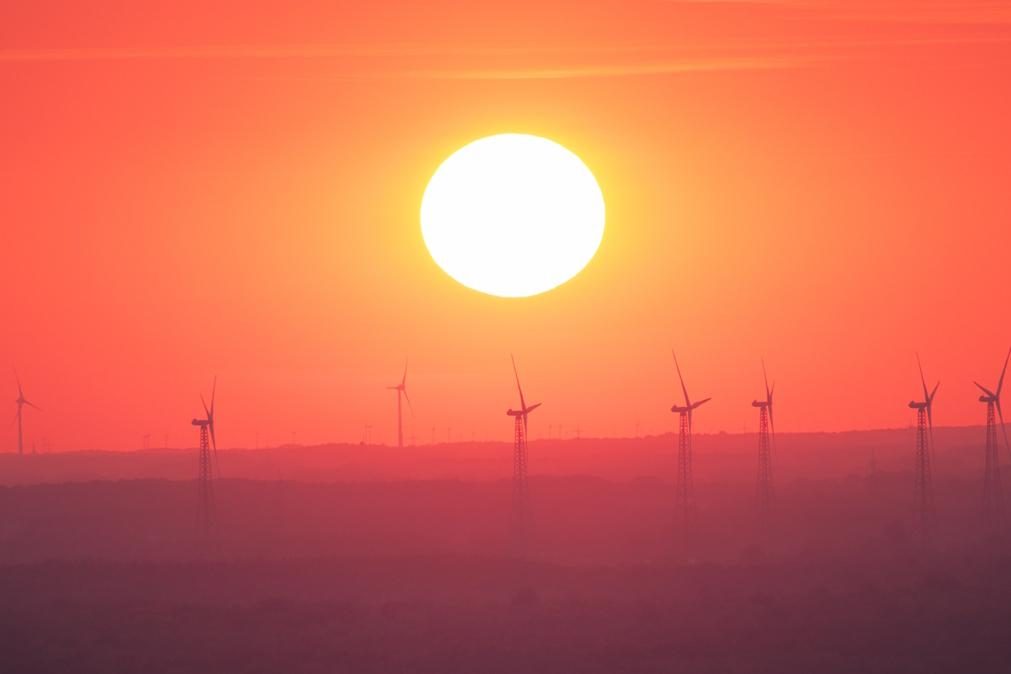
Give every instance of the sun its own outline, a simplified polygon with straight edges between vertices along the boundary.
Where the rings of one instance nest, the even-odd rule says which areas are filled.
[[[539,136],[512,133],[489,136],[469,143],[448,157],[437,169],[428,184],[421,202],[421,230],[426,245],[435,262],[452,278],[467,287],[493,296],[517,298],[540,294],[561,285],[579,273],[594,256],[602,240],[605,222],[605,206],[602,192],[592,173],[579,157],[558,143]]]

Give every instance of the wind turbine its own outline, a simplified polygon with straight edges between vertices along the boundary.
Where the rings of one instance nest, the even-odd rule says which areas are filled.
[[[393,390],[397,391],[397,421],[398,447],[403,448],[402,406],[401,396],[406,399],[410,408],[413,413],[413,408],[406,390],[407,361],[405,359],[405,365],[402,377],[400,383],[394,386],[385,387],[389,390]]]
[[[932,425],[932,407],[940,382],[935,385],[933,391],[928,390],[920,359],[917,353],[917,360],[923,393],[923,401],[909,401],[908,406],[917,411],[916,460],[916,486],[921,528],[924,535],[928,534],[935,521],[935,514],[932,490],[932,455],[934,444]]]
[[[678,462],[678,474],[676,492],[678,512],[681,519],[681,524],[685,534],[695,511],[695,503],[693,479],[693,430],[692,425],[693,411],[712,399],[708,398],[693,403],[690,399],[679,365],[676,355],[672,348],[672,352],[684,399],[684,405],[680,406],[676,404],[671,407],[671,413],[679,413]]]
[[[35,409],[41,411],[39,407],[25,398],[19,376],[15,371],[18,390],[18,396],[15,402],[17,407],[18,443],[18,451],[19,455],[23,456],[23,424],[22,420],[23,408],[26,405]]]
[[[191,424],[198,427],[200,436],[198,485],[200,501],[200,510],[201,524],[205,532],[209,529],[212,523],[214,511],[213,484],[213,472],[211,450],[213,446],[213,465],[218,466],[215,430],[215,415],[216,377],[212,386],[211,402],[209,407],[201,393],[200,397],[205,413],[205,419],[196,418],[192,419]]]
[[[974,381],[975,385],[982,391],[979,401],[987,405],[984,485],[984,507],[985,515],[993,525],[1003,519],[1003,502],[998,451],[997,426],[997,418],[999,418],[1006,450],[1011,452],[1001,408],[1000,400],[1004,379],[1011,356],[1010,348],[994,392]]]
[[[525,402],[514,357],[511,355],[512,364],[520,402],[519,410],[508,409],[506,414],[514,418],[514,437],[513,510],[513,527],[514,543],[520,553],[526,548],[530,517],[530,509],[528,483],[527,445],[528,433],[528,415],[542,404],[538,403],[528,406]]]
[[[752,406],[758,408],[760,413],[759,430],[758,500],[760,508],[767,512],[771,505],[773,488],[772,481],[772,467],[771,450],[775,435],[773,404],[775,382],[770,388],[764,361],[763,359],[762,364],[765,392],[765,400],[753,400]]]

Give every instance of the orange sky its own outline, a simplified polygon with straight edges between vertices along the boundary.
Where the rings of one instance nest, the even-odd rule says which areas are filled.
[[[1011,8],[996,2],[566,2],[417,2],[327,3],[294,12],[284,3],[255,3],[241,14],[193,1],[158,10],[104,3],[8,3],[0,11],[0,300],[0,361],[19,369],[28,395],[44,412],[26,411],[26,442],[58,449],[139,447],[146,432],[152,444],[195,445],[199,395],[219,375],[219,438],[224,446],[359,440],[367,423],[377,441],[395,440],[393,385],[406,355],[411,357],[409,436],[510,438],[505,409],[514,401],[508,353],[515,352],[529,397],[546,403],[530,420],[535,438],[562,424],[566,435],[623,435],[672,430],[676,383],[668,349],[677,347],[691,392],[715,399],[695,417],[699,432],[754,430],[763,354],[778,385],[777,430],[835,430],[909,425],[913,418],[905,403],[918,392],[914,350],[921,351],[929,379],[941,378],[935,418],[942,425],[983,422],[971,379],[992,384],[1011,340],[1008,261],[1011,250]],[[418,206],[427,180],[442,158],[474,138],[503,131],[535,133],[559,141],[584,158],[601,183],[608,209],[607,233],[597,256],[578,278],[543,296],[518,301],[486,297],[458,285],[434,266],[419,235]],[[14,449],[14,427],[0,423],[0,447]],[[12,372],[3,390],[16,397]]]

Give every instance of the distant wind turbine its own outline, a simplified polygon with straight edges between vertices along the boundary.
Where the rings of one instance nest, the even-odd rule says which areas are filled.
[[[199,428],[200,436],[198,484],[199,484],[201,524],[205,532],[209,530],[212,525],[214,514],[213,479],[214,466],[218,466],[215,430],[215,410],[216,376],[212,388],[211,402],[209,407],[201,394],[200,398],[205,412],[205,419],[196,418],[192,419],[191,424]],[[211,451],[213,446],[213,467]]]
[[[770,387],[764,361],[763,359],[762,364],[765,392],[765,400],[753,400],[752,405],[760,410],[759,431],[758,499],[760,508],[763,512],[767,512],[771,504],[773,493],[771,448],[775,437],[773,406],[775,383]]]
[[[527,444],[528,434],[528,415],[542,404],[540,402],[527,406],[522,390],[514,357],[511,355],[512,364],[520,402],[519,410],[507,409],[507,415],[514,418],[514,463],[513,486],[513,517],[515,545],[522,552],[526,546],[531,514],[529,501]]]
[[[16,371],[15,373],[18,391],[18,396],[15,402],[17,407],[18,443],[18,451],[19,455],[23,456],[23,423],[22,419],[23,411],[23,407],[26,405],[35,409],[41,411],[39,407],[25,398],[20,379]]]
[[[405,359],[405,365],[402,377],[400,383],[394,386],[388,386],[387,390],[395,390],[397,393],[397,427],[398,447],[403,448],[402,404],[402,397],[406,399],[409,407],[413,414],[413,408],[406,390],[407,361]]]
[[[693,403],[689,397],[676,355],[672,348],[672,352],[684,399],[684,405],[680,406],[676,404],[671,407],[671,413],[679,413],[678,460],[678,473],[676,491],[678,513],[681,520],[681,527],[686,536],[688,528],[694,515],[695,505],[693,478],[693,430],[692,425],[693,411],[712,399],[707,398]]]
[[[932,457],[934,446],[932,419],[932,407],[940,382],[935,385],[933,391],[928,390],[920,359],[917,353],[917,360],[923,393],[923,401],[909,401],[908,406],[917,411],[916,456],[916,482],[917,498],[920,515],[921,530],[924,535],[928,535],[935,522],[935,513],[932,489]]]
[[[1007,452],[1011,451],[1002,413],[1000,400],[1004,379],[1011,356],[1010,348],[994,392],[974,381],[975,385],[982,391],[979,401],[987,405],[984,483],[984,510],[990,524],[994,525],[1002,521],[1004,516],[997,433],[997,418],[999,418]]]

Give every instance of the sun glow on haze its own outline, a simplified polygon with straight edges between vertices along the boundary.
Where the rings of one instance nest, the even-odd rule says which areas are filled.
[[[500,297],[524,297],[539,294],[561,285],[579,273],[593,257],[603,237],[605,214],[603,195],[592,173],[579,157],[555,142],[537,136],[521,134],[500,134],[479,139],[461,148],[440,165],[427,186],[421,205],[421,223],[423,238],[434,260],[448,275],[469,288]]]

